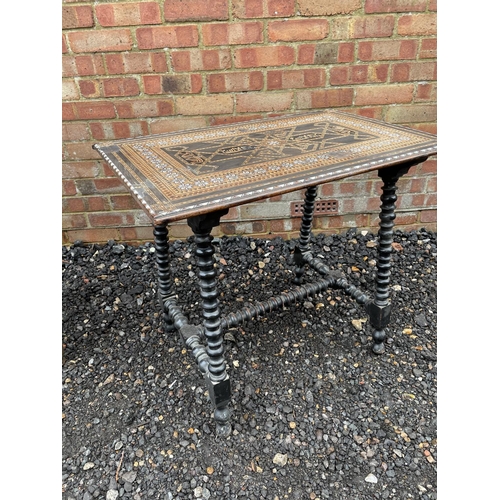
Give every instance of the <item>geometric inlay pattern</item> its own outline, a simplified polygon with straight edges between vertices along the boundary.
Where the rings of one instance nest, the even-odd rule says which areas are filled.
[[[262,162],[263,157],[269,161],[337,147],[342,145],[355,143],[375,138],[372,134],[348,128],[324,121],[322,122],[308,123],[286,128],[251,133],[237,137],[227,137],[216,140],[201,142],[196,142],[163,149],[166,153],[176,159],[196,174],[202,174],[243,167]]]
[[[254,201],[372,170],[383,168],[409,160],[423,160],[437,152],[436,135],[339,111],[326,110],[185,131],[112,141],[93,146],[111,166],[155,223],[178,220],[195,215]]]

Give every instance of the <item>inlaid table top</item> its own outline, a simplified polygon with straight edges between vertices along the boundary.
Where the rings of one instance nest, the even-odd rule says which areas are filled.
[[[155,224],[177,220],[262,199],[358,174],[418,159],[424,160],[437,152],[436,135],[339,111],[326,110],[185,131],[168,133],[100,143],[93,146],[110,165],[140,203]]]

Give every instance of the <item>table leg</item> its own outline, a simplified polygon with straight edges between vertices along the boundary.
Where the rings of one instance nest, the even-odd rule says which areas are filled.
[[[381,354],[385,351],[384,342],[386,337],[385,328],[390,323],[391,306],[389,299],[389,291],[391,268],[391,257],[393,238],[393,229],[395,217],[395,204],[397,200],[396,189],[396,184],[399,178],[406,173],[414,163],[379,170],[378,174],[383,182],[381,200],[381,206],[378,238],[379,240],[375,297],[366,307],[370,317],[370,322],[374,330],[372,335],[374,343],[372,348],[374,353]]]
[[[231,432],[229,403],[231,395],[229,376],[226,371],[226,365],[224,357],[224,348],[217,288],[217,282],[214,264],[214,249],[212,242],[211,229],[219,224],[221,216],[228,211],[224,210],[208,214],[189,218],[188,223],[194,234],[196,247],[195,254],[197,262],[203,319],[204,334],[207,343],[208,369],[205,374],[205,379],[214,408],[214,418],[216,422],[218,435],[226,436]]]
[[[305,195],[302,220],[298,247],[295,248],[294,256],[294,260],[296,264],[295,273],[295,277],[292,283],[299,285],[302,283],[302,278],[305,268],[305,263],[303,256],[306,252],[310,250],[310,239],[312,226],[314,207],[315,209],[315,199],[317,195],[317,186],[313,186],[308,188],[307,189]]]
[[[153,235],[154,233],[154,243],[156,252],[156,264],[158,279],[158,293],[163,313],[163,317],[166,333],[172,332],[175,330],[174,323],[169,314],[164,304],[165,300],[173,297],[173,288],[170,267],[169,247],[168,238],[168,231],[167,224],[154,226]]]

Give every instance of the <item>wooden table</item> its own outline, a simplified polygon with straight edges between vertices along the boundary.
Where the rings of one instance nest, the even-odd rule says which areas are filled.
[[[95,144],[94,149],[107,161],[150,217],[154,228],[159,287],[166,332],[178,330],[194,356],[205,379],[214,408],[218,434],[227,435],[230,431],[230,384],[224,359],[223,338],[224,330],[330,288],[341,289],[366,308],[373,330],[373,352],[384,352],[385,329],[390,319],[389,283],[397,181],[412,166],[422,162],[438,151],[435,135],[334,110],[322,111],[246,122]],[[295,270],[294,287],[289,291],[222,317],[219,308],[211,231],[230,207],[306,188],[299,242],[294,254]],[[348,283],[344,276],[326,266],[310,252],[310,239],[315,199],[320,184],[360,174],[377,169],[382,184],[376,288],[372,299]],[[168,223],[185,219],[194,233],[203,319],[203,325],[192,325],[184,314],[174,290],[169,262]],[[306,265],[318,272],[318,280],[313,283],[301,284]]]

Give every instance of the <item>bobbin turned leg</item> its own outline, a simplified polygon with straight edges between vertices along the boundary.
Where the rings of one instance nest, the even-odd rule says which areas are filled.
[[[397,180],[409,170],[413,163],[379,170],[378,174],[383,182],[381,201],[381,207],[378,238],[379,240],[375,298],[365,305],[370,317],[370,322],[374,330],[372,335],[374,343],[372,348],[374,353],[381,354],[385,349],[384,343],[386,336],[385,329],[390,321],[391,305],[389,301],[389,289],[391,269],[391,257],[393,238],[393,229],[395,217],[396,189]]]
[[[226,214],[228,210],[222,210],[213,213],[192,217],[187,220],[194,234],[196,247],[195,254],[197,262],[203,318],[203,328],[207,343],[208,369],[205,373],[205,379],[209,392],[210,398],[215,409],[214,413],[217,435],[226,436],[231,432],[229,403],[231,395],[229,377],[226,370],[220,312],[218,299],[216,275],[213,256],[214,252],[212,242],[211,229],[220,224],[220,217]]]
[[[294,261],[296,265],[295,272],[295,278],[293,279],[293,283],[299,285],[302,283],[302,279],[305,267],[305,262],[303,258],[303,255],[310,250],[310,238],[312,226],[314,207],[315,209],[315,199],[317,195],[317,186],[312,186],[307,189],[305,195],[302,220],[298,247],[295,247],[294,256]]]
[[[174,324],[165,305],[166,299],[175,300],[173,291],[172,280],[170,269],[169,246],[168,239],[168,231],[166,223],[161,225],[155,226],[153,232],[156,257],[156,264],[158,279],[158,294],[161,304],[165,329],[167,333],[171,332],[175,330]]]

